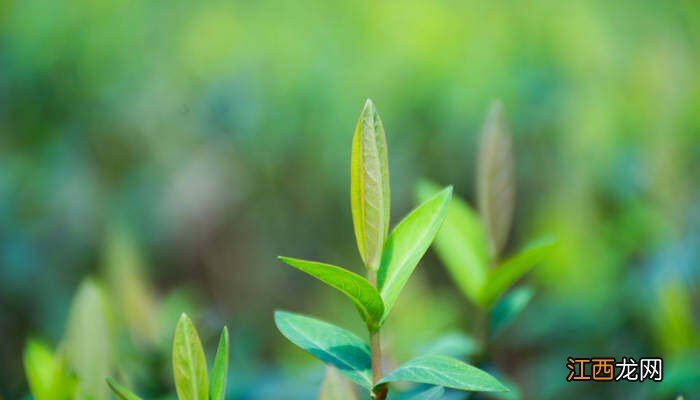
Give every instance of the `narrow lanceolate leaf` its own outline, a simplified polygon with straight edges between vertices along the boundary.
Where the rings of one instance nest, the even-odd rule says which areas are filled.
[[[355,131],[352,145],[351,166],[351,203],[354,227],[359,251],[367,268],[376,271],[379,265],[382,249],[388,232],[390,216],[390,191],[386,136],[382,122],[372,101],[368,99],[363,109]]]
[[[411,360],[380,380],[377,385],[390,382],[404,381],[434,385],[465,391],[504,391],[509,390],[495,378],[482,370],[450,357],[439,355],[427,355]]]
[[[275,321],[278,328],[285,337],[298,346],[310,353],[323,362],[336,368],[354,382],[368,389],[372,387],[371,360],[369,346],[366,342],[347,330],[313,318],[297,314],[277,310],[275,314]]]
[[[115,381],[111,378],[106,378],[107,383],[111,389],[118,398],[122,400],[141,400],[141,398],[134,394],[130,391]]]
[[[496,101],[491,107],[483,128],[478,157],[477,174],[477,185],[478,207],[480,212],[484,219],[485,227],[490,238],[490,249],[495,258],[502,249],[506,241],[510,229],[513,213],[515,190],[511,139],[501,103]]]
[[[452,193],[452,187],[449,186],[433,196],[415,209],[398,224],[389,237],[383,252],[381,266],[378,273],[378,287],[384,302],[384,319],[388,315],[402,289],[420,260],[432,242],[444,219]]]
[[[326,370],[326,374],[321,386],[319,400],[357,400],[356,394],[351,383],[343,377],[335,367],[328,366]]]
[[[499,301],[496,304],[491,312],[489,325],[490,331],[489,333],[491,338],[495,337],[504,329],[523,311],[534,295],[534,291],[529,287],[524,286],[516,288],[508,293]]]
[[[457,196],[453,196],[451,201],[443,224],[435,240],[435,248],[440,259],[447,269],[452,278],[465,295],[473,301],[478,303],[478,297],[487,274],[489,261],[488,250],[488,241],[479,217],[466,202]],[[418,185],[417,194],[419,201],[425,201],[440,189],[438,185],[424,180]]]
[[[445,392],[444,388],[440,386],[437,386],[418,393],[406,399],[407,400],[437,400],[442,398]]]
[[[94,281],[88,279],[81,283],[71,305],[65,336],[60,346],[60,353],[64,354],[68,366],[75,374],[79,383],[77,398],[90,398],[96,400],[105,400],[109,398],[109,389],[104,379],[111,374],[112,358],[112,349],[111,330],[107,319],[108,307],[105,295],[102,288]]]
[[[34,340],[30,340],[25,347],[24,356],[24,367],[29,387],[34,399],[39,400],[63,400],[72,397],[72,392],[75,388],[75,382],[68,376],[66,368],[60,357],[55,356],[49,348],[44,344]]]
[[[209,393],[208,374],[205,356],[198,334],[192,322],[187,315],[183,313],[178,322],[175,333],[172,353],[174,377],[179,400],[209,400]]]
[[[502,294],[518,280],[535,266],[543,260],[545,256],[549,253],[556,243],[556,239],[551,237],[544,237],[532,242],[528,245],[519,253],[503,262],[501,265],[491,271],[486,283],[481,294],[481,304],[489,308]]]
[[[222,331],[211,374],[210,387],[211,400],[224,400],[226,393],[227,378],[229,358],[229,335],[227,327],[224,327]]]
[[[365,278],[346,269],[328,264],[297,259],[286,257],[278,257],[281,261],[306,273],[337,289],[346,295],[355,305],[371,331],[377,330],[384,312],[384,306],[383,301],[377,290]]]

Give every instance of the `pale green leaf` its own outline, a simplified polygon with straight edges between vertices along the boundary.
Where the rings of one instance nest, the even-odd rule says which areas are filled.
[[[514,204],[515,189],[511,138],[504,114],[502,104],[495,101],[491,107],[483,128],[478,157],[477,174],[477,187],[478,207],[490,239],[490,246],[491,254],[496,258],[506,242],[512,220]]]
[[[71,397],[74,390],[76,382],[68,376],[66,367],[60,357],[54,355],[50,349],[44,344],[34,340],[30,340],[25,347],[23,358],[25,371],[30,390],[35,400],[64,400]]]
[[[319,400],[357,400],[357,397],[351,382],[344,378],[335,367],[327,366],[326,374],[322,383],[319,398]]]
[[[384,302],[384,319],[388,315],[402,289],[439,230],[445,216],[452,193],[452,187],[449,186],[427,200],[408,215],[395,227],[388,239],[383,252],[382,261],[378,276],[378,287]]]
[[[122,400],[141,400],[141,398],[134,394],[130,391],[112,379],[113,378],[106,378],[106,382],[117,397]]]
[[[481,294],[480,298],[482,306],[490,307],[502,294],[536,265],[541,262],[556,244],[556,239],[549,237],[545,237],[536,240],[527,245],[521,252],[506,260],[496,268],[491,270]]]
[[[229,335],[227,327],[224,327],[221,334],[219,343],[216,354],[214,363],[211,374],[210,388],[211,400],[224,400],[226,393],[227,378],[229,358]]]
[[[509,390],[495,378],[482,370],[450,357],[439,355],[429,355],[416,358],[404,364],[380,380],[377,385],[391,382],[404,381],[434,385],[465,391],[504,391]]]
[[[384,306],[382,298],[378,292],[364,277],[342,268],[328,264],[297,259],[286,257],[278,257],[281,261],[302,271],[337,289],[346,295],[355,305],[371,331],[376,330],[384,313]]]
[[[496,304],[491,311],[489,326],[490,334],[491,338],[495,337],[523,311],[534,295],[534,291],[529,287],[524,286],[516,288],[506,295],[499,301]]]
[[[174,376],[178,397],[181,400],[209,400],[209,389],[207,365],[201,342],[195,327],[187,315],[183,313],[180,318],[177,325],[173,342],[172,356]]]
[[[60,353],[65,355],[66,361],[69,367],[75,374],[79,383],[76,399],[105,400],[109,398],[109,389],[104,379],[111,374],[112,360],[112,334],[107,317],[108,309],[106,298],[101,287],[93,281],[88,279],[81,283],[72,302],[69,314],[65,336],[60,347]]]
[[[455,195],[451,201],[443,224],[436,238],[434,247],[438,256],[447,269],[452,278],[465,295],[467,297],[476,303],[487,273],[489,261],[487,240],[481,223],[476,213],[471,209],[467,203]],[[422,181],[418,186],[417,194],[419,201],[424,201],[439,190],[439,186],[427,181]]]
[[[354,334],[342,328],[310,317],[278,310],[275,314],[275,321],[278,328],[285,337],[295,344],[313,355],[325,363],[336,368],[343,374],[356,383],[366,388],[372,388],[371,359],[369,345]]]
[[[139,345],[154,346],[158,343],[158,335],[157,300],[153,289],[144,272],[145,264],[135,239],[122,224],[113,222],[108,233],[103,255],[106,273],[110,290],[114,297],[116,310],[121,318],[126,324],[133,340]]]
[[[390,195],[389,174],[386,137],[382,122],[372,101],[368,99],[363,109],[355,131],[352,145],[351,166],[351,206],[356,237],[359,251],[366,267],[372,270],[376,271],[379,265],[382,249],[388,232],[390,216]]]

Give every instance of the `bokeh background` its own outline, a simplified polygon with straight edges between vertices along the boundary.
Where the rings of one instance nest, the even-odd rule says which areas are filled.
[[[0,398],[17,399],[28,394],[21,353],[28,338],[38,338],[55,347],[64,339],[70,304],[81,281],[88,277],[104,291],[113,335],[111,369],[151,399],[173,393],[168,351],[177,315],[185,309],[196,321],[207,349],[214,349],[219,328],[226,323],[232,331],[231,399],[313,399],[324,367],[283,339],[273,325],[272,310],[282,308],[312,314],[361,332],[362,324],[347,300],[275,260],[280,254],[330,262],[360,271],[349,206],[349,164],[352,133],[365,98],[372,97],[382,116],[388,135],[394,223],[415,204],[413,191],[420,176],[455,185],[456,193],[473,203],[478,135],[490,103],[501,98],[512,128],[517,182],[515,221],[506,252],[514,251],[533,237],[550,233],[560,238],[555,252],[526,279],[537,290],[532,303],[497,342],[493,363],[529,398],[673,398],[680,392],[690,399],[700,391],[700,184],[700,5],[695,1],[412,1],[166,1],[0,0]],[[429,250],[387,324],[386,342],[400,362],[443,331],[472,332],[474,310],[453,284],[435,255]],[[664,384],[566,383],[566,356],[665,357]]]

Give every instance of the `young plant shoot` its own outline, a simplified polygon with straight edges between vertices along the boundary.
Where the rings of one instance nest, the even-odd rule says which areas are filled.
[[[494,102],[484,123],[479,151],[476,177],[478,213],[471,208],[468,203],[455,195],[452,199],[442,228],[435,240],[437,254],[464,295],[476,305],[479,311],[477,331],[479,352],[483,357],[490,341],[508,325],[525,307],[533,296],[533,291],[530,287],[524,286],[510,290],[524,275],[540,262],[556,243],[554,238],[544,237],[531,242],[515,255],[503,260],[502,255],[512,223],[515,193],[512,147],[508,126],[500,102]],[[426,180],[417,185],[417,198],[419,202],[430,198],[440,190],[439,186]]]
[[[385,376],[381,364],[381,329],[406,282],[438,232],[445,218],[452,194],[452,186],[436,190],[402,220],[389,235],[390,205],[389,171],[386,136],[382,122],[372,101],[367,100],[354,133],[351,160],[351,206],[357,246],[365,268],[366,278],[338,266],[280,256],[281,261],[310,275],[345,294],[354,304],[367,327],[369,342],[342,328],[307,316],[281,311],[274,313],[277,327],[285,337],[369,391],[374,399],[385,400],[391,382],[403,381],[467,391],[503,391],[507,389],[493,377],[485,372],[458,360],[444,356],[432,355],[415,358]]]
[[[197,331],[189,317],[183,313],[178,321],[173,341],[172,358],[172,364],[178,400],[225,400],[228,368],[229,336],[227,327],[223,328],[220,338],[211,374],[208,373],[207,363],[201,342]],[[139,400],[142,399],[110,378],[107,378],[107,383],[117,397],[123,400]]]

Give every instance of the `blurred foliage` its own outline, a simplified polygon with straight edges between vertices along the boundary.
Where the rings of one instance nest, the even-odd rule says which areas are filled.
[[[286,253],[335,262],[355,259],[355,271],[361,270],[353,241],[348,198],[351,131],[363,100],[371,96],[381,108],[390,152],[394,209],[392,223],[411,208],[415,176],[454,184],[458,194],[474,205],[474,168],[479,130],[491,100],[500,97],[509,117],[518,195],[513,229],[505,253],[521,247],[525,238],[548,232],[560,238],[555,251],[529,279],[537,291],[531,303],[498,342],[494,361],[521,389],[524,398],[669,398],[681,392],[687,398],[698,392],[700,277],[700,74],[700,8],[696,1],[464,1],[313,2],[157,1],[0,0],[0,340],[0,397],[19,398],[29,390],[22,369],[22,350],[30,336],[57,344],[65,331],[70,301],[85,275],[104,279],[107,296],[122,299],[113,305],[115,355],[138,391],[153,398],[174,392],[165,355],[180,311],[197,317],[204,343],[210,343],[225,322],[232,327],[232,370],[237,372],[229,392],[238,399],[275,398],[306,399],[317,395],[323,372],[300,353],[290,353],[272,326],[272,308],[312,309],[318,296],[327,296],[324,318],[345,315],[359,327],[351,306],[293,271],[284,272],[274,256]],[[468,331],[473,312],[430,253],[419,269],[422,281],[409,284],[386,325],[387,331],[406,326],[394,340],[411,344],[431,336],[432,325]],[[666,357],[664,384],[618,385],[566,384],[565,358],[571,354],[624,356],[655,355]],[[434,304],[440,311],[436,323],[409,308],[411,289],[432,297],[419,307]],[[147,309],[119,310],[134,301],[158,308],[158,337],[153,339]],[[112,278],[117,273],[144,285],[126,294]],[[112,238],[115,220],[126,227],[125,239]]]

